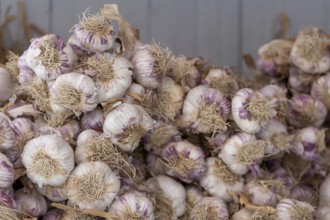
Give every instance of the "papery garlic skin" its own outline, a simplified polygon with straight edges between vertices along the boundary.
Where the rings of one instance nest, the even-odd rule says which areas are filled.
[[[243,208],[242,208],[236,212],[232,215],[231,220],[251,220],[252,215],[253,217],[253,212],[248,210],[249,209]]]
[[[260,206],[270,206],[275,207],[277,203],[277,200],[276,195],[271,189],[272,185],[268,186],[268,182],[271,184],[276,184],[276,182],[273,182],[275,183],[259,180],[261,181],[256,180],[255,181],[251,181],[246,184],[245,185],[243,189],[243,193],[249,200],[252,204]]]
[[[165,217],[169,218],[176,219],[184,214],[186,210],[185,200],[186,198],[186,193],[185,189],[181,184],[181,183],[176,181],[170,177],[169,177],[165,175],[159,175],[154,177],[153,177],[146,180],[146,186],[154,192],[159,193],[170,202],[173,214],[173,216],[164,216],[160,215],[159,217]],[[157,214],[162,214],[160,213],[155,212],[155,216],[157,216]]]
[[[27,175],[32,182],[42,187],[44,185],[58,186],[62,184],[67,180],[68,176],[74,167],[74,154],[71,146],[58,135],[43,135],[38,137],[31,140],[26,144],[22,153],[22,162],[27,171]]]
[[[222,199],[226,202],[231,202],[233,199],[232,195],[228,192],[233,192],[238,193],[242,192],[244,184],[244,180],[242,177],[235,174],[219,159],[215,157],[210,157],[206,159],[207,167],[207,172],[205,176],[200,180],[200,184],[210,195],[218,197]]]
[[[41,187],[40,187],[37,185],[35,185],[37,191],[48,199],[53,202],[59,202],[64,201],[68,199],[67,194],[66,184],[64,184],[60,186],[53,186],[45,185]]]
[[[13,190],[12,188],[9,188],[5,189],[0,189],[0,206],[6,207],[11,209],[15,209],[16,207],[17,206],[15,201],[13,197]]]
[[[326,72],[330,66],[330,58],[328,48],[330,42],[326,33],[322,30],[318,28],[306,28],[300,31],[292,47],[290,57],[293,64],[305,72],[313,74]]]
[[[147,159],[147,166],[149,170],[152,174],[153,175],[165,175],[166,173],[164,164],[161,158],[160,157],[155,155],[151,153],[148,153],[147,156],[146,161]]]
[[[327,175],[320,186],[319,191],[319,197],[320,205],[329,205],[330,203],[330,189],[329,191],[330,185],[330,175]]]
[[[15,140],[15,134],[11,127],[10,126],[10,121],[5,114],[1,113],[0,114],[0,152],[4,150],[7,150],[13,147]]]
[[[325,75],[320,77],[312,83],[311,92],[311,96],[315,99],[317,99],[321,101],[326,106],[329,111],[330,109],[330,73],[328,73]]]
[[[223,132],[227,130],[227,125],[226,121],[230,115],[230,104],[226,97],[217,89],[210,88],[204,85],[200,85],[190,90],[187,95],[184,101],[182,112],[182,121],[177,122],[180,123],[187,124],[194,132],[203,133],[212,133]]]
[[[226,203],[221,199],[216,197],[205,197],[195,205],[189,213],[190,217],[189,219],[193,220],[208,219],[214,219],[225,220],[229,218],[229,216]]]
[[[302,93],[310,93],[311,85],[315,78],[314,75],[307,73],[304,72],[298,68],[292,65],[289,71],[289,84],[292,90]]]
[[[318,198],[317,193],[312,187],[305,185],[299,185],[292,189],[291,194],[291,198],[297,200],[308,203],[314,206],[316,206],[318,203]]]
[[[2,103],[6,101],[11,97],[12,97],[15,91],[16,87],[14,81],[14,80],[8,70],[4,67],[0,67],[0,103]]]
[[[36,189],[32,188],[27,191],[23,188],[15,192],[14,197],[15,200],[17,204],[17,209],[22,212],[30,215],[36,217],[40,217],[44,215],[47,211],[47,203],[45,199]]]
[[[104,122],[103,129],[104,133],[110,137],[112,142],[124,151],[132,151],[139,145],[141,138],[147,131],[151,129],[154,124],[154,121],[146,112],[141,106],[125,103],[123,103],[108,113],[106,117]]]
[[[104,114],[102,109],[98,108],[92,111],[84,113],[80,121],[80,124],[83,130],[92,129],[98,131],[102,131],[105,118]]]
[[[27,65],[26,61],[26,57],[27,51],[24,51],[22,55],[19,57],[18,61],[18,65],[19,71],[18,80],[21,85],[26,85],[33,80],[36,75],[34,71],[29,67]]]
[[[137,191],[129,191],[121,195],[115,199],[113,203],[109,206],[108,212],[115,215],[116,217],[126,219],[132,219],[151,220],[155,220],[153,204],[152,203],[144,194]]]
[[[296,200],[285,198],[281,200],[277,204],[276,208],[276,212],[279,219],[291,220],[302,219],[315,219],[315,211],[314,207],[309,204],[305,202],[301,202]]]
[[[85,112],[91,111],[95,109],[98,103],[97,94],[97,88],[93,80],[89,77],[78,73],[72,72],[61,75],[57,78],[49,92],[50,94],[51,108],[55,111],[62,111],[71,110],[78,115]]]
[[[53,80],[60,76],[60,75],[70,71],[72,67],[76,62],[77,58],[70,46],[66,45],[66,44],[62,38],[56,35],[52,34],[48,34],[43,36],[39,38],[33,39],[26,53],[26,62],[27,66],[33,70],[37,76],[44,80]]]
[[[205,197],[202,190],[198,187],[194,185],[190,185],[186,186],[186,202],[187,206],[190,210],[200,201]]]
[[[326,220],[330,219],[330,207],[328,206],[319,206],[316,211],[316,219],[319,220]]]
[[[120,181],[118,176],[104,162],[97,161],[95,162],[87,162],[81,163],[73,170],[68,179],[67,183],[68,197],[71,202],[76,205],[81,209],[92,209],[105,210],[107,206],[109,206],[115,198],[120,189]]]
[[[63,220],[62,217],[62,216],[64,212],[63,210],[57,209],[51,209],[49,210],[48,210],[46,214],[43,216],[42,220]]]
[[[11,187],[14,181],[14,168],[7,156],[2,153],[0,153],[0,190],[1,188],[3,189]]]

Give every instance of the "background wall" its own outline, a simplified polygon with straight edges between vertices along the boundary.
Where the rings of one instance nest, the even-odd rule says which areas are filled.
[[[241,58],[242,53],[251,53],[255,58],[259,46],[272,39],[274,35],[278,13],[285,12],[290,18],[289,34],[294,35],[302,28],[306,26],[317,26],[322,27],[329,32],[330,26],[330,1],[325,0],[208,0],[23,0],[29,21],[36,24],[49,33],[56,33],[67,39],[70,34],[69,30],[78,20],[78,16],[88,7],[91,12],[95,12],[106,3],[117,3],[122,14],[128,21],[140,30],[142,41],[149,42],[153,39],[167,45],[176,54],[183,54],[187,56],[201,56],[213,63],[219,65],[235,65],[245,73],[247,73]],[[16,0],[0,0],[0,14],[2,23],[9,5],[11,14],[18,15],[19,11]],[[10,23],[9,29],[12,36],[19,37],[23,35],[22,27],[19,18]],[[5,42],[9,44],[10,34],[5,32]]]

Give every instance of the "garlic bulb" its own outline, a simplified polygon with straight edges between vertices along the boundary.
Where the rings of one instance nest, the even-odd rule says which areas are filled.
[[[329,70],[330,64],[330,60],[328,48],[330,42],[326,33],[322,30],[318,28],[306,28],[300,31],[292,47],[290,57],[293,64],[305,72],[314,74],[315,73],[321,73],[325,72]]]
[[[288,104],[288,109],[289,107],[288,113],[286,116],[288,123],[296,128],[302,128],[308,126],[312,126],[319,127],[322,125],[326,118],[327,114],[327,109],[326,107],[321,101],[317,100],[306,94],[295,94],[291,99]]]
[[[26,53],[26,62],[27,66],[33,70],[37,76],[44,80],[53,80],[60,76],[60,75],[70,71],[77,60],[76,56],[69,45],[67,45],[61,37],[53,34],[49,34],[41,37],[33,39]]]
[[[15,134],[11,127],[10,126],[10,120],[4,113],[0,113],[0,152],[4,150],[7,150],[13,147],[15,140]]]
[[[277,203],[276,209],[277,215],[279,219],[293,220],[304,219],[306,220],[315,219],[315,211],[314,207],[307,203],[291,199],[286,198],[281,200]]]
[[[147,156],[146,160],[149,171],[152,175],[164,175],[166,174],[165,167],[164,163],[161,158],[151,153],[148,153]]]
[[[329,111],[330,109],[330,73],[320,77],[312,83],[311,92],[311,96],[315,99],[317,99],[321,101],[326,106]]]
[[[102,109],[98,108],[97,108],[92,111],[84,113],[80,121],[80,124],[83,130],[92,129],[98,131],[102,131],[105,118],[104,114]]]
[[[17,209],[22,212],[30,215],[36,217],[40,217],[44,215],[47,211],[47,203],[44,197],[35,189],[34,188],[26,190],[23,188],[15,192],[14,197],[15,200],[17,204]]]
[[[167,48],[165,49],[154,43],[150,45],[146,44],[139,47],[135,50],[131,61],[133,65],[133,69],[134,77],[137,83],[148,89],[154,89],[158,87],[162,81],[165,75],[168,68],[168,64],[173,58],[171,51]]]
[[[195,205],[192,209],[189,214],[191,220],[210,219],[212,219],[225,220],[229,218],[229,216],[226,203],[221,199],[216,197],[205,197]]]
[[[0,189],[2,188],[6,188],[11,187],[14,181],[14,168],[12,164],[8,158],[7,157],[7,156],[2,153],[0,153]]]
[[[330,210],[329,206],[321,206],[317,208],[316,213],[316,219],[319,220],[326,220],[330,219]]]
[[[43,216],[42,220],[63,220],[62,217],[62,216],[64,212],[63,210],[57,209],[51,209],[49,210],[48,210],[46,214]]]
[[[19,72],[18,79],[18,80],[21,85],[25,85],[32,81],[36,75],[34,71],[29,67],[27,65],[26,61],[26,57],[27,51],[24,51],[22,55],[19,58],[17,63],[18,63]]]
[[[309,93],[311,88],[312,82],[314,81],[315,77],[314,75],[306,73],[302,71],[296,67],[295,66],[291,66],[289,72],[290,70],[289,80],[289,84],[292,90],[302,93]]]
[[[108,19],[98,13],[94,14],[96,15],[89,14],[88,10],[82,14],[82,18],[80,19],[79,23],[75,24],[71,30],[71,32],[74,32],[75,38],[75,42],[79,42],[76,45],[78,48],[81,44],[82,49],[90,53],[101,52],[108,50],[112,47],[116,38],[114,29]],[[72,43],[72,39],[70,42]]]
[[[231,192],[239,193],[242,192],[244,184],[244,179],[240,176],[233,173],[223,161],[215,157],[210,157],[206,159],[207,167],[207,172],[205,176],[200,180],[200,184],[210,195],[218,197],[222,199],[226,202],[231,202],[233,199]]]
[[[226,164],[227,164],[230,169],[234,173],[238,175],[242,175],[246,174],[249,170],[249,166],[253,164],[259,164],[261,163],[265,153],[265,149],[268,144],[267,142],[260,140],[256,140],[254,136],[250,134],[242,132],[234,135],[229,138],[225,143],[221,151],[218,156]]]
[[[115,198],[120,189],[120,182],[119,177],[103,162],[97,161],[95,162],[87,162],[81,163],[73,170],[68,179],[67,184],[68,197],[71,202],[76,205],[81,209],[92,209],[105,210],[107,206],[109,206]]]
[[[83,63],[84,73],[94,78],[96,85],[98,89],[98,98],[99,102],[104,102],[112,100],[110,99],[122,98],[132,82],[132,64],[128,60],[123,57],[113,55],[110,53],[97,53],[92,56],[87,58]]]
[[[77,73],[72,72],[64,74],[57,78],[55,82],[50,90],[50,96],[51,106],[54,111],[59,111],[72,110],[75,114],[79,115],[83,112],[91,111],[95,109],[98,103],[97,96],[97,88],[94,82],[90,77]]]
[[[308,203],[314,206],[316,206],[318,203],[318,198],[317,193],[312,187],[305,185],[299,185],[292,189],[291,194],[291,198],[297,200]]]
[[[64,201],[68,199],[67,194],[66,184],[65,183],[62,185],[58,186],[54,186],[44,185],[41,187],[40,187],[37,185],[35,185],[35,187],[40,194],[41,194],[53,202],[57,202]]]
[[[132,151],[139,145],[141,137],[149,130],[153,127],[154,122],[151,118],[145,111],[142,107],[133,104],[123,103],[110,112],[106,116],[103,128],[104,133],[110,137],[111,141],[123,151]]]
[[[123,194],[116,198],[112,204],[110,206],[108,212],[121,219],[130,219],[151,220],[155,220],[153,204],[144,194],[134,190],[133,191],[129,191]]]
[[[70,45],[74,53],[79,57],[83,56],[87,56],[91,53],[88,49],[84,47],[77,37],[77,36],[74,32],[69,38],[67,42],[68,45]]]
[[[201,189],[194,185],[189,185],[187,186],[186,187],[186,205],[189,210],[186,211],[189,211],[188,214],[192,208],[200,201],[204,198],[205,195]]]
[[[272,191],[272,187],[277,184],[279,183],[274,180],[253,180],[247,183],[246,183],[243,189],[243,193],[249,201],[255,205],[262,206],[270,206],[275,207],[277,203],[277,201],[276,194]]]
[[[200,147],[194,145],[187,141],[180,141],[178,142],[172,142],[165,146],[162,152],[161,158],[163,159],[165,170],[168,175],[177,178],[183,182],[190,183],[195,180],[198,180],[204,176],[206,172],[206,168],[205,157],[203,152]]]
[[[180,127],[190,127],[194,132],[203,133],[209,133],[214,134],[218,132],[223,132],[227,130],[227,125],[226,121],[230,114],[230,103],[220,91],[216,89],[210,88],[204,85],[201,85],[196,87],[189,91],[184,101],[182,112],[182,119],[177,122]]]
[[[234,120],[239,128],[243,131],[249,133],[257,133],[272,117],[276,116],[277,112],[275,108],[277,99],[270,99],[263,95],[259,92],[256,92],[251,89],[247,88],[243,88],[236,93],[232,100],[232,115]]]
[[[14,209],[16,207],[16,203],[13,197],[13,190],[12,188],[8,188],[6,189],[0,189],[0,210],[1,212],[1,207],[6,207],[12,209]]]
[[[242,208],[236,212],[232,215],[231,220],[251,220],[251,218],[253,214],[253,212],[248,210],[249,209],[243,208]]]
[[[6,101],[11,97],[12,97],[16,90],[14,80],[9,72],[6,68],[1,66],[0,69],[0,103],[2,103]]]
[[[330,185],[330,175],[327,175],[320,186],[319,191],[319,195],[320,205],[327,205],[327,207],[330,203],[330,189],[329,191]]]
[[[27,171],[27,175],[32,182],[40,186],[45,185],[58,186],[62,184],[67,180],[68,176],[74,167],[74,154],[72,149],[69,144],[65,141],[58,135],[43,135],[38,137],[31,140],[26,144],[22,153],[22,162]]]
[[[155,216],[158,216],[157,219],[176,219],[184,214],[186,210],[185,200],[186,198],[186,192],[184,187],[180,183],[169,177],[164,175],[159,175],[154,177],[147,179],[145,184],[155,195],[155,202],[154,204]]]

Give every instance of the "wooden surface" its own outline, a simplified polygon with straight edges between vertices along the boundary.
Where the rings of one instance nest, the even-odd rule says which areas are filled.
[[[242,54],[249,53],[256,57],[259,46],[272,39],[276,28],[276,20],[280,12],[285,12],[290,18],[289,35],[293,36],[302,28],[306,26],[318,26],[330,31],[330,1],[326,0],[208,0],[86,0],[22,0],[25,5],[29,22],[36,24],[49,33],[55,33],[67,39],[70,35],[69,29],[79,20],[79,15],[88,8],[91,13],[95,12],[106,3],[118,3],[122,15],[132,24],[140,30],[142,41],[147,43],[153,40],[169,47],[177,55],[182,54],[189,56],[200,56],[217,65],[225,65],[238,66],[245,74],[249,74],[241,59]],[[10,39],[22,37],[24,33],[20,21],[19,10],[16,0],[0,0],[0,10],[1,22],[3,22],[7,8],[11,8],[10,13],[19,17],[9,25],[9,32],[5,33],[4,42],[8,44],[13,43]]]

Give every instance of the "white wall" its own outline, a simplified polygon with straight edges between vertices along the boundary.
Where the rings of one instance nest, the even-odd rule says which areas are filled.
[[[330,28],[330,1],[326,0],[111,0],[22,0],[25,4],[29,22],[36,24],[48,32],[58,34],[68,39],[70,29],[78,20],[78,15],[89,7],[91,12],[95,12],[106,3],[117,3],[123,16],[136,27],[140,29],[142,41],[149,42],[153,39],[161,42],[171,48],[175,54],[184,54],[188,56],[201,56],[213,63],[219,65],[234,65],[246,72],[241,57],[242,53],[250,53],[256,57],[257,50],[260,45],[272,39],[275,21],[279,12],[284,12],[288,14],[291,22],[289,32],[292,36],[305,26],[314,25],[325,28],[328,32]],[[2,22],[5,15],[6,9],[11,5],[11,14],[18,15],[19,11],[16,0],[0,0],[0,16]],[[17,18],[10,26],[11,39],[21,39],[23,31]],[[5,44],[11,44],[9,35],[5,32]]]

